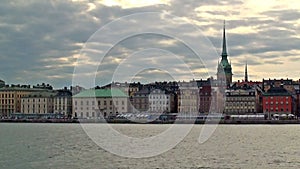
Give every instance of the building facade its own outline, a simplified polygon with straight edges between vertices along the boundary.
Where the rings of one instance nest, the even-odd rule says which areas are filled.
[[[174,94],[165,90],[158,89],[153,89],[149,95],[149,110],[150,112],[159,113],[166,113],[175,112],[175,105]]]
[[[199,107],[199,90],[196,81],[191,81],[189,82],[178,82],[179,91],[178,92],[178,112],[183,113],[193,113],[198,112]]]
[[[267,92],[263,93],[262,98],[263,113],[265,113],[269,118],[273,117],[274,114],[289,114],[293,113],[293,101],[292,94],[282,87],[271,87]]]
[[[257,107],[256,100],[256,94],[255,89],[230,89],[225,91],[226,95],[225,100],[225,106],[224,113],[229,115],[234,114],[252,114],[256,113],[256,105]]]
[[[26,114],[54,114],[54,97],[57,93],[54,91],[45,91],[41,92],[34,92],[26,95],[21,98],[21,113]]]
[[[130,103],[131,103],[130,107],[131,111],[129,112],[144,112],[149,111],[149,98],[150,90],[148,88],[144,88],[144,89],[138,91],[133,94],[133,96],[130,96]]]
[[[78,94],[73,96],[73,117],[84,118],[105,118],[109,116],[114,116],[120,113],[126,113],[128,110],[128,97],[125,93],[118,89],[96,89],[91,90],[87,90],[83,91]]]
[[[45,91],[42,89],[36,89],[30,88],[30,85],[12,85],[10,86],[6,86],[2,88],[0,88],[0,116],[9,116],[14,113],[21,113],[21,98],[33,92]]]
[[[204,113],[208,114],[210,112],[210,108],[212,100],[212,92],[211,79],[203,80],[202,79],[198,81],[197,82],[199,89],[199,111],[200,113]]]
[[[72,116],[72,92],[66,89],[62,90],[57,90],[57,93],[54,97],[54,113],[56,114],[60,114],[64,116],[64,117],[71,118]]]

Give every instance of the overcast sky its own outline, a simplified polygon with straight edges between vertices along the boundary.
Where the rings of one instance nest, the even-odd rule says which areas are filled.
[[[0,78],[8,83],[33,84],[44,82],[49,83],[58,88],[71,85],[74,72],[76,69],[81,71],[74,73],[81,79],[94,76],[96,84],[104,84],[110,81],[129,81],[184,80],[206,78],[210,76],[215,76],[217,64],[221,51],[223,20],[226,20],[227,47],[233,71],[233,80],[242,80],[244,75],[244,65],[247,60],[249,80],[262,80],[262,78],[292,78],[296,80],[300,78],[300,2],[296,0],[265,0],[261,1],[247,0],[230,0],[226,1],[214,0],[184,0],[153,0],[149,1],[137,0],[36,0],[11,0],[0,3]],[[153,16],[150,12],[156,12]]]

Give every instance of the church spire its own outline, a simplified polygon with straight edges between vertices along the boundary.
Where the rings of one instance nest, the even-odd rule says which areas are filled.
[[[248,77],[247,66],[247,62],[246,60],[245,71],[245,82],[248,82]]]
[[[223,32],[223,41],[222,54],[221,53],[222,59],[225,58],[223,59],[227,58],[228,54],[227,53],[226,42],[225,27],[225,21],[224,19]]]

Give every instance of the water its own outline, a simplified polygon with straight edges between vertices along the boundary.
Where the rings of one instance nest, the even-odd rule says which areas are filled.
[[[110,153],[100,148],[90,139],[87,136],[79,124],[11,124],[1,123],[0,128],[0,168],[7,169],[41,169],[80,169],[84,168],[89,169],[109,169],[113,168],[128,169],[134,168],[138,169],[143,168],[176,168],[180,169],[189,168],[197,169],[208,168],[300,168],[300,126],[294,125],[220,125],[210,139],[202,145],[197,142],[202,125],[195,125],[187,137],[174,148],[160,155],[154,157],[139,159],[125,158]],[[113,127],[123,133],[135,137],[146,137],[154,135],[163,131],[169,127],[169,125],[152,125],[114,124]]]

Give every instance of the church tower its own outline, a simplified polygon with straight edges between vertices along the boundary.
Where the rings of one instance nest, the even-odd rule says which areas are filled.
[[[224,20],[223,35],[223,41],[221,57],[221,62],[218,63],[217,74],[217,78],[219,81],[220,82],[226,82],[226,86],[229,86],[232,82],[232,70],[231,65],[228,61],[227,55],[228,57],[226,43],[225,26],[225,22]]]
[[[248,74],[247,67],[247,63],[246,61],[245,70],[245,79],[244,77],[245,82],[248,82]]]

